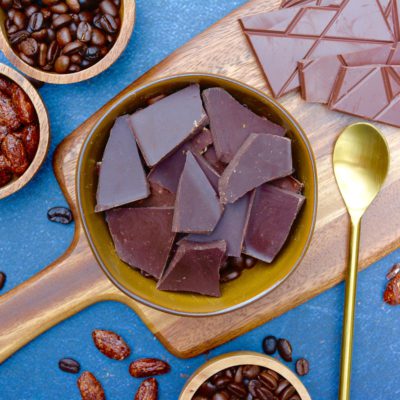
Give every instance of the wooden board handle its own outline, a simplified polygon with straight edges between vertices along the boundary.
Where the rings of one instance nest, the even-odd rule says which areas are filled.
[[[114,299],[116,292],[115,288],[103,273],[97,264],[83,236],[78,234],[66,254],[38,274],[22,284],[0,297],[0,364],[15,352],[30,341],[48,329],[93,303],[107,299]]]

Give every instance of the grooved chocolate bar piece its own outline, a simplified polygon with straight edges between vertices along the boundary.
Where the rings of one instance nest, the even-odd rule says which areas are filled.
[[[164,160],[157,164],[151,171],[148,176],[148,180],[161,186],[173,193],[176,193],[179,181],[186,159],[186,153],[189,149],[194,154],[202,154],[212,143],[212,138],[211,133],[206,127],[203,130],[189,141],[180,146],[176,151]]]
[[[251,133],[266,133],[283,136],[285,133],[285,128],[273,123],[265,118],[259,116],[233,98],[228,92],[221,88],[211,88],[203,91],[202,95],[205,107],[210,120],[210,129],[213,136],[213,140],[216,153],[219,160],[225,163],[229,163],[237,151],[246,139]]]
[[[240,20],[243,30],[247,37],[265,75],[273,95],[278,97],[299,87],[298,62],[303,59],[313,59],[324,56],[339,54],[374,48],[378,45],[389,44],[397,41],[395,32],[398,26],[398,20],[394,21],[394,16],[386,11],[377,0],[344,0],[340,5],[324,6],[310,6],[285,8],[277,11],[245,17]]]
[[[210,243],[195,243],[187,241],[182,241],[179,246],[166,272],[158,284],[157,288],[161,290],[174,291],[182,291],[217,297],[221,296],[219,283],[221,266],[225,258],[226,244],[223,240]]]
[[[142,199],[147,197],[150,193],[146,177],[134,137],[128,122],[127,115],[116,119],[114,126],[111,130],[109,139],[105,148],[100,169],[98,186],[97,191],[97,204],[95,208],[96,212],[104,211],[119,206]]]
[[[328,103],[335,82],[341,66],[359,66],[376,64],[389,65],[400,65],[400,46],[397,42],[396,44],[382,45],[372,49],[355,52],[323,57],[311,60],[303,60],[299,61],[299,70],[302,96],[307,102]]]
[[[225,240],[227,245],[227,256],[239,257],[242,252],[244,237],[247,227],[253,197],[253,194],[248,193],[234,203],[226,205],[222,216],[213,232],[208,235],[189,234],[185,239],[195,242],[209,243],[218,240]]]
[[[195,233],[209,233],[213,231],[221,216],[223,209],[220,203],[215,190],[207,177],[191,152],[187,152],[186,161],[179,183],[176,197],[172,231],[174,232]]]
[[[329,104],[330,109],[347,113],[352,115],[395,126],[400,128],[400,66],[381,66],[369,65],[371,66],[351,67],[341,67],[339,73]]]
[[[174,151],[182,143],[203,129],[208,123],[208,118],[203,108],[200,93],[200,87],[196,84],[187,87],[166,97],[147,107],[134,113],[130,118],[130,122],[144,158],[148,166],[154,166]]]
[[[305,199],[302,195],[295,193],[283,190],[267,183],[258,188],[256,192],[245,237],[245,246],[244,253],[268,263],[272,262],[283,246],[287,239],[294,221]]]
[[[288,138],[265,134],[251,134],[242,145],[234,157],[221,176],[219,183],[219,191],[220,199],[223,204],[229,203],[233,203],[246,193],[266,182],[287,176],[293,172],[291,142]]]
[[[165,267],[176,235],[172,231],[173,208],[161,208],[152,207],[148,208],[122,208],[110,210],[106,212],[106,218],[114,243],[118,256],[125,262],[131,266],[146,272],[157,279],[160,278]]]

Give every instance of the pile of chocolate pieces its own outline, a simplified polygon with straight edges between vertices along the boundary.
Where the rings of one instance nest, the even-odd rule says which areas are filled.
[[[303,185],[293,177],[291,140],[285,137],[285,129],[254,113],[241,104],[222,88],[209,88],[201,93],[199,85],[194,84],[160,99],[133,114],[119,117],[115,122],[105,149],[99,173],[96,213],[104,211],[117,254],[126,263],[158,281],[157,288],[161,290],[191,292],[220,297],[220,269],[228,257],[238,257],[243,253],[268,263],[272,262],[286,241],[294,221],[304,201],[302,194]]]
[[[240,21],[243,30],[265,75],[273,96],[278,97],[299,88],[303,98],[309,102],[327,104],[329,108],[356,116],[400,127],[400,16],[400,3],[396,0],[284,0],[280,10],[244,17]]]

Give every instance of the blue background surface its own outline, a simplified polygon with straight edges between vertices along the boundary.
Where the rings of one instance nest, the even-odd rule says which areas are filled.
[[[314,400],[337,399],[338,370],[344,286],[340,285],[277,319],[209,353],[190,360],[180,360],[169,354],[128,307],[112,302],[98,304],[69,319],[38,338],[0,366],[0,400],[80,399],[75,376],[58,371],[57,363],[61,357],[70,356],[80,361],[83,369],[92,371],[103,384],[108,399],[132,399],[140,382],[128,375],[128,363],[135,357],[152,356],[167,360],[172,366],[172,373],[160,378],[160,400],[176,400],[187,377],[209,357],[231,351],[242,350],[260,350],[262,338],[268,334],[289,338],[293,345],[295,358],[305,355],[311,362],[311,373],[303,379]],[[66,86],[45,85],[40,91],[49,109],[52,128],[52,144],[47,162],[30,184],[15,195],[0,202],[0,269],[6,272],[8,279],[3,292],[8,291],[42,269],[65,251],[72,239],[74,227],[47,222],[46,213],[51,206],[67,204],[56,182],[51,165],[54,149],[61,140],[122,89],[178,47],[245,1],[241,0],[137,0],[137,27],[128,48],[116,64],[100,76],[87,82]],[[360,274],[353,375],[353,400],[398,398],[400,391],[398,382],[400,347],[400,308],[392,308],[384,304],[381,298],[385,283],[385,273],[400,257],[397,251]],[[132,347],[133,353],[130,359],[120,362],[109,360],[96,350],[91,339],[91,331],[97,328],[111,329],[122,335]],[[0,62],[6,61],[0,53]]]

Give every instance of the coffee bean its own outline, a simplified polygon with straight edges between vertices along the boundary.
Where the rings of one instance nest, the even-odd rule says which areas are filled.
[[[229,268],[228,269],[221,272],[220,282],[223,283],[227,283],[236,279],[241,275],[241,271],[239,270],[233,270]]]
[[[50,7],[50,9],[53,13],[64,14],[68,12],[69,11],[69,7],[64,3],[58,3]],[[71,17],[72,19],[72,16]]]
[[[97,8],[99,4],[99,0],[79,0],[79,3],[82,10],[93,10]]]
[[[92,45],[97,46],[104,46],[106,43],[106,35],[101,30],[97,28],[93,28],[91,37],[91,41]]]
[[[54,68],[55,72],[60,73],[65,73],[68,71],[70,64],[70,59],[69,57],[65,55],[60,55],[56,60],[54,64]]]
[[[0,3],[0,7],[4,9],[2,10],[8,10],[12,7],[13,3],[13,1],[11,0],[1,0]]]
[[[290,400],[293,395],[295,395],[296,391],[294,387],[291,384],[284,389],[280,395],[280,400]]]
[[[2,290],[4,288],[6,280],[6,274],[4,272],[0,272],[0,290]]]
[[[66,27],[64,27],[57,31],[56,36],[57,44],[58,42],[59,46],[63,47],[73,40],[72,39],[72,38],[70,30]]]
[[[72,13],[78,14],[80,11],[80,5],[78,0],[66,0],[66,3]]]
[[[118,14],[118,7],[110,0],[104,0],[100,3],[99,7],[103,14],[108,14],[114,17],[116,17]]]
[[[260,400],[274,400],[275,398],[275,397],[272,391],[270,391],[267,387],[263,386],[260,387],[255,389],[257,396]]]
[[[255,365],[245,365],[243,369],[243,376],[248,379],[255,379],[260,372],[260,367]]]
[[[81,69],[78,65],[74,64],[73,64],[68,68],[68,72],[71,73],[75,73],[81,71]]]
[[[240,270],[244,268],[245,264],[245,257],[246,256],[242,255],[238,257],[233,257],[230,259],[232,267],[236,269],[240,269]]]
[[[60,50],[60,49],[57,42],[55,41],[53,41],[50,45],[48,49],[47,56],[47,60],[49,64],[54,64],[59,54]]]
[[[49,28],[48,30],[47,28],[48,41],[51,42],[55,40],[56,38],[56,33],[53,29]]]
[[[264,338],[262,343],[263,351],[268,355],[272,355],[276,352],[277,348],[277,338],[273,336],[268,336]]]
[[[79,373],[80,369],[80,365],[76,360],[69,358],[64,358],[60,360],[58,364],[60,369],[65,372],[75,374]]]
[[[28,38],[29,37],[29,33],[26,31],[19,31],[10,35],[9,36],[10,41],[11,45],[17,45]]]
[[[85,54],[84,53],[84,58],[88,61],[93,62],[98,60],[100,56],[100,49],[96,46],[91,46],[87,48]],[[81,65],[82,67],[82,64]]]
[[[269,371],[264,371],[259,374],[258,378],[262,385],[268,388],[269,390],[274,391],[277,389],[278,385],[278,378],[272,374],[269,373]]]
[[[105,31],[112,34],[118,31],[118,25],[114,17],[108,14],[106,14],[102,16],[100,20],[100,24],[104,31]]]
[[[285,361],[290,362],[292,361],[292,348],[290,342],[286,339],[279,339],[277,344],[277,348],[280,355]]]
[[[36,12],[32,14],[29,20],[28,27],[29,31],[34,32],[39,30],[42,28],[44,20],[43,15],[41,12]]]
[[[62,14],[53,20],[53,26],[55,30],[59,29],[68,25],[72,22],[72,17],[68,14]]]
[[[21,11],[17,11],[14,13],[13,20],[14,24],[20,29],[24,29],[26,25],[26,21],[27,19],[26,15],[22,12]]]
[[[234,395],[240,398],[242,398],[247,394],[247,390],[244,384],[243,383],[239,383],[233,382],[234,383],[229,383],[227,386],[227,390]]]
[[[20,51],[19,56],[21,59],[23,61],[28,64],[28,65],[33,66],[35,65],[35,61],[34,58],[30,57],[26,55],[22,52],[21,53]]]
[[[84,51],[86,46],[81,42],[78,39],[77,41],[71,42],[66,45],[62,50],[62,54],[69,56],[79,53],[83,51]]]
[[[296,371],[298,375],[303,376],[308,374],[309,372],[309,363],[305,358],[301,358],[297,360],[296,365]]]
[[[20,43],[19,47],[20,49],[26,56],[31,57],[35,55],[38,51],[38,44],[36,40],[32,38],[29,38],[24,41]]]
[[[34,13],[41,11],[40,10],[39,6],[35,4],[32,4],[25,9],[25,13],[27,17],[31,17]]]
[[[30,37],[36,40],[41,42],[45,42],[48,37],[48,32],[46,28],[44,28],[32,33]]]
[[[82,59],[81,55],[77,54],[73,54],[70,58],[71,58],[71,63],[79,65],[82,61]]]
[[[64,224],[68,224],[72,222],[73,218],[71,210],[65,207],[54,207],[50,209],[49,208],[47,215],[48,219],[52,222],[54,222]]]
[[[93,19],[93,25],[99,29],[103,28],[102,27],[101,25],[101,21],[102,15],[100,14],[96,14]]]
[[[48,47],[46,43],[41,43],[39,46],[39,50],[38,61],[39,65],[43,67],[44,66],[47,64],[47,59]]]
[[[244,268],[249,269],[253,268],[257,263],[257,260],[254,258],[250,256],[245,256],[244,264]]]
[[[79,26],[78,24],[77,35],[77,39],[81,41],[82,42],[87,43],[91,41],[92,35],[92,29],[91,25],[87,22],[80,22]]]
[[[93,13],[92,13],[88,11],[81,11],[78,16],[80,21],[83,22],[89,22],[89,23],[93,22],[94,17],[98,16],[100,15],[98,14],[97,14],[94,16]]]

